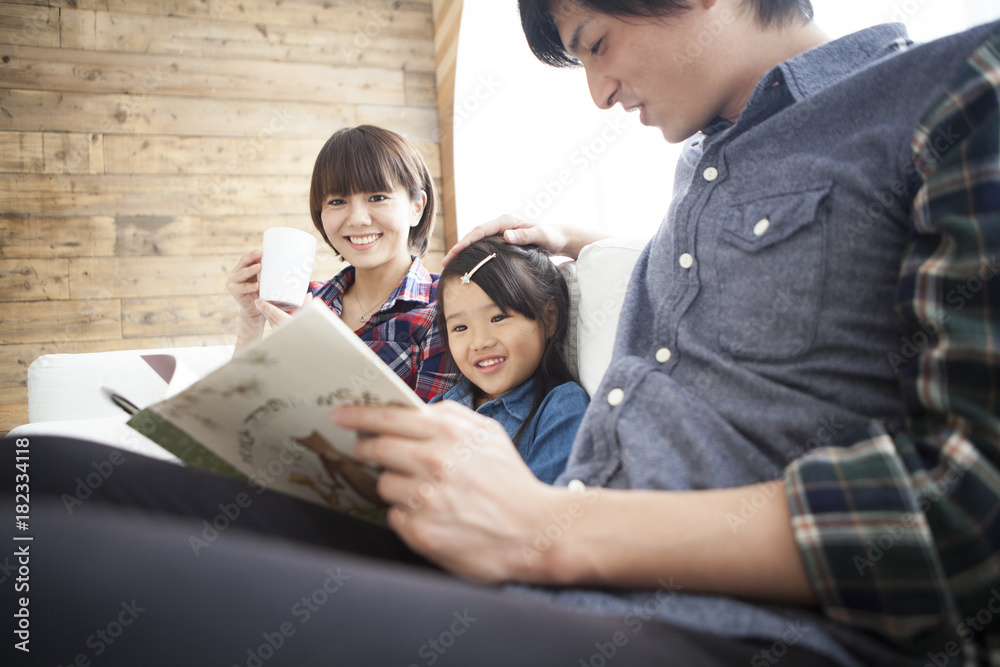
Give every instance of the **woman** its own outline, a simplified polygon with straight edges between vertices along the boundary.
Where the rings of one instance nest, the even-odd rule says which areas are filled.
[[[325,144],[316,159],[311,182],[310,210],[314,226],[334,252],[350,264],[327,282],[310,284],[309,294],[321,299],[351,327],[425,402],[447,390],[457,379],[436,325],[434,304],[439,276],[428,272],[419,259],[426,251],[435,216],[436,202],[434,185],[426,165],[415,146],[395,132],[369,125],[339,130]],[[289,317],[277,307],[260,299],[257,277],[261,269],[261,249],[244,254],[229,278],[229,290],[240,306],[236,350],[262,337],[265,321],[276,324]]]

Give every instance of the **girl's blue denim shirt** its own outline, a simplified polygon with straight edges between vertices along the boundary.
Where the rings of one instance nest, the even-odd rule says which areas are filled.
[[[534,474],[542,481],[551,484],[564,470],[578,428],[590,399],[581,386],[574,382],[567,382],[551,389],[545,396],[538,410],[515,444],[520,454]],[[512,439],[527,418],[534,398],[536,381],[531,379],[506,394],[481,405],[476,411],[499,422]],[[465,378],[443,395],[432,400],[452,400],[473,409],[473,384]]]

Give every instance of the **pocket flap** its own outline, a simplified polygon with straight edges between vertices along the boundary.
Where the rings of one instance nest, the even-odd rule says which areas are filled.
[[[731,223],[723,229],[721,238],[746,252],[757,252],[785,239],[816,220],[818,207],[833,187],[831,182],[820,185],[777,194],[766,194],[748,202],[735,204]]]

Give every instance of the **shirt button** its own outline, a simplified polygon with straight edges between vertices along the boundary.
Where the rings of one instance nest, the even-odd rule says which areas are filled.
[[[568,483],[567,488],[568,491],[576,493],[581,493],[586,491],[586,486],[581,480],[577,479],[573,479]]]
[[[607,401],[610,406],[615,407],[621,404],[625,397],[625,393],[623,389],[619,388],[615,388],[610,391],[607,396]]]
[[[768,230],[770,226],[770,222],[768,218],[764,218],[757,222],[753,229],[753,233],[756,237],[760,237],[764,235]]]
[[[668,362],[671,358],[672,354],[668,348],[662,348],[656,351],[655,357],[656,361],[661,364]]]
[[[703,173],[703,177],[706,181],[711,182],[717,179],[719,175],[718,169],[714,167],[707,167]]]
[[[694,257],[689,253],[683,253],[679,258],[679,262],[680,266],[684,269],[690,269],[694,264]]]

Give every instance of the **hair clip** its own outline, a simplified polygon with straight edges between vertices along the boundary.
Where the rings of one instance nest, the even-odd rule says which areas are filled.
[[[475,272],[479,270],[483,265],[492,259],[496,257],[496,253],[493,253],[481,260],[478,264],[465,274],[461,278],[461,284],[469,284],[471,278]]]

